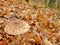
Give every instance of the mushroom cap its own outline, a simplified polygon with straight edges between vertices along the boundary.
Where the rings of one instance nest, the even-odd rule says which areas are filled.
[[[23,20],[15,19],[13,20],[9,20],[4,29],[4,31],[8,34],[13,35],[17,35],[26,33],[29,29],[30,28],[29,24],[25,21]]]

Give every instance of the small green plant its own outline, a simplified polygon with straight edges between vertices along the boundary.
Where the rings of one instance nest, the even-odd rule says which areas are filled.
[[[49,0],[44,0],[45,7],[47,7],[47,1]]]
[[[24,0],[27,2],[29,2],[29,0]]]
[[[50,0],[48,4],[48,7],[55,8],[56,6],[56,0]]]

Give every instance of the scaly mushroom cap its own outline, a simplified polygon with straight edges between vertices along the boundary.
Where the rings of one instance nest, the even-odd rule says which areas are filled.
[[[6,26],[5,27],[4,31],[8,34],[13,35],[17,35],[26,33],[29,29],[30,28],[29,24],[25,21],[17,19],[13,20],[10,20]]]

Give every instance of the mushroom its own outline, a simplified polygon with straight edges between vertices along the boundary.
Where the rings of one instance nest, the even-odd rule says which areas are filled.
[[[6,25],[4,29],[4,31],[8,34],[13,35],[17,35],[26,33],[29,29],[30,27],[28,23],[26,21],[17,19],[11,19],[13,20],[10,19]]]

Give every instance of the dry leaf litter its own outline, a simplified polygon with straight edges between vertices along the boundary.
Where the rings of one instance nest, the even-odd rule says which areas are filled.
[[[28,2],[27,2],[24,0],[19,0],[21,1],[15,0],[0,0],[0,45],[60,45],[60,16],[58,15],[57,14],[55,10],[48,8],[41,7],[40,5],[33,5],[32,3]]]

